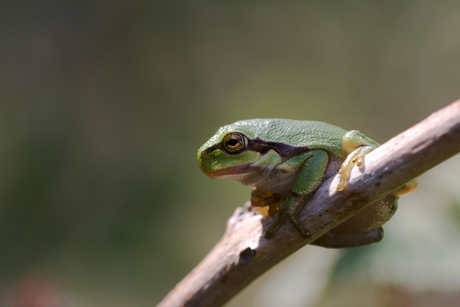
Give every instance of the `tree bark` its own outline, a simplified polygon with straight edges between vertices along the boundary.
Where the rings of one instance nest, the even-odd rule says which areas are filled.
[[[337,191],[338,175],[325,181],[298,215],[300,222],[313,234],[310,239],[303,239],[288,221],[284,222],[271,239],[267,239],[262,235],[271,222],[270,218],[264,219],[259,215],[248,209],[248,204],[243,208],[239,207],[228,221],[226,231],[223,237],[197,267],[188,274],[158,305],[162,307],[179,306],[221,306],[251,282],[276,264],[302,247],[310,243],[369,205],[390,193],[409,181],[456,154],[460,151],[460,99],[435,113],[416,125],[393,138],[365,156],[365,164],[363,168],[354,167],[349,177],[347,186],[344,191]]]

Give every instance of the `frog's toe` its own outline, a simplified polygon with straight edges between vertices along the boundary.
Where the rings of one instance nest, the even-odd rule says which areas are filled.
[[[375,149],[374,147],[370,146],[363,146],[356,149],[347,156],[341,167],[339,171],[340,176],[339,183],[337,188],[340,192],[346,187],[347,181],[352,169],[355,164],[361,168],[364,166],[365,155]]]
[[[275,222],[271,224],[267,231],[265,232],[264,236],[268,239],[270,239],[273,235],[279,226],[275,224],[276,220]]]
[[[278,212],[279,208],[279,203],[273,203],[269,205],[268,215],[272,217]]]
[[[275,232],[284,220],[285,216],[283,211],[279,211],[277,216],[276,217],[275,221],[271,224],[267,230],[264,235],[267,239],[271,238]]]
[[[365,146],[358,148],[356,151],[355,157],[357,166],[361,168],[364,166],[365,155],[366,155],[375,149],[374,147],[370,146]]]
[[[417,179],[414,179],[412,180],[400,187],[396,190],[391,193],[391,195],[398,196],[399,196],[410,193],[411,192],[416,188],[418,184],[416,180]]]
[[[341,175],[340,176],[339,183],[337,187],[338,192],[339,191],[341,191],[345,188],[346,184],[347,176]]]
[[[265,233],[264,235],[266,239],[270,239],[273,235],[274,234],[274,230],[272,230],[269,228]]]
[[[311,238],[311,234],[303,227],[295,216],[294,214],[289,213],[288,212],[287,217],[291,223],[297,230],[304,239],[308,239]]]

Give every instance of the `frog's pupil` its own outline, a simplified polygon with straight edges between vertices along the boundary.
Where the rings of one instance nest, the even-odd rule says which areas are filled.
[[[232,138],[232,139],[229,140],[228,143],[230,146],[234,146],[237,145],[238,141],[237,140]]]

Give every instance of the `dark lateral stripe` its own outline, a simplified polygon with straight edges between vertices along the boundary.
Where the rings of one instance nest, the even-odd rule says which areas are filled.
[[[211,153],[215,150],[220,149],[221,151],[225,151],[223,147],[222,142],[220,142],[210,147],[205,150],[204,151],[205,155],[207,155]]]
[[[311,149],[307,146],[299,147],[292,146],[288,144],[280,142],[270,142],[264,141],[258,138],[254,138],[256,139],[249,140],[249,149],[258,152],[262,155],[265,155],[268,151],[273,150],[275,151],[285,160]]]
[[[277,152],[283,160],[287,160],[310,149],[308,146],[298,147],[292,146],[288,144],[280,142],[269,142],[259,139],[261,138],[249,139],[248,137],[248,149],[255,152],[259,152],[261,155],[265,155],[267,153],[271,150],[273,150]],[[214,150],[219,149],[225,151],[221,141],[205,150],[204,152],[206,155],[212,153]],[[234,155],[238,155],[240,153],[237,153]]]

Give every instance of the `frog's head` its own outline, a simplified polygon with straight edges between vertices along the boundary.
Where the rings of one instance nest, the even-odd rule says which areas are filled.
[[[273,131],[274,120],[266,119],[253,119],[251,120],[240,121],[229,125],[221,127],[212,138],[207,141],[198,151],[197,155],[199,166],[205,174],[212,178],[232,178],[249,185],[249,178],[259,174],[277,164],[282,160],[282,147],[286,145],[272,141],[270,135]]]

